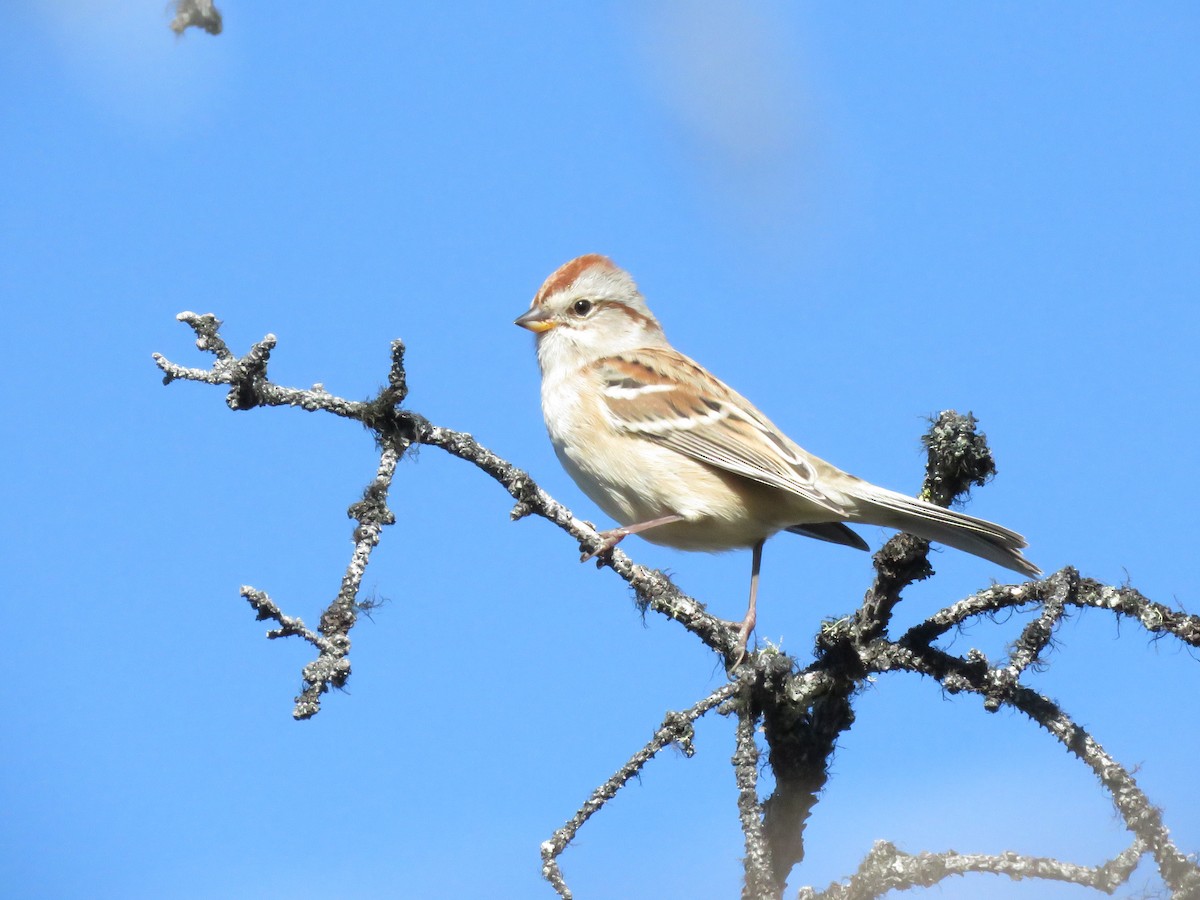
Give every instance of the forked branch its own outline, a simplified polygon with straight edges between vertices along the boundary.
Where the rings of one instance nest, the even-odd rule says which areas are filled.
[[[1155,603],[1131,588],[1101,585],[1068,568],[1040,581],[992,587],[949,605],[894,640],[888,636],[893,612],[907,586],[932,574],[925,541],[898,534],[876,555],[874,582],[854,614],[821,627],[813,663],[803,666],[773,647],[749,653],[730,681],[683,713],[670,713],[655,734],[542,846],[543,872],[562,898],[572,896],[556,860],[585,822],[658,752],[675,742],[690,756],[693,721],[717,706],[736,715],[734,766],[739,812],[746,844],[744,899],[767,900],[781,896],[789,873],[803,857],[803,827],[824,786],[838,738],[854,723],[853,698],[869,678],[904,671],[932,679],[941,690],[979,695],[988,711],[1010,705],[1043,728],[1096,774],[1136,841],[1117,858],[1098,868],[1018,855],[904,854],[885,842],[877,843],[850,881],[823,889],[802,888],[802,898],[868,898],[899,888],[930,884],[967,871],[1061,880],[1109,891],[1125,881],[1140,856],[1149,852],[1175,897],[1200,897],[1200,869],[1171,842],[1160,813],[1143,794],[1133,777],[1055,703],[1022,684],[1020,678],[1053,648],[1053,632],[1070,609],[1097,608],[1136,620],[1152,635],[1171,635],[1191,646],[1200,646],[1200,619]],[[598,533],[543,491],[525,472],[488,450],[470,435],[437,426],[401,405],[407,396],[403,343],[393,342],[388,384],[370,401],[352,401],[330,395],[319,385],[304,390],[272,384],[267,371],[275,340],[270,334],[239,358],[224,345],[215,316],[184,313],[178,317],[195,331],[198,347],[216,357],[210,369],[188,368],[154,355],[166,383],[187,380],[228,387],[227,404],[236,411],[263,406],[294,406],[359,421],[374,432],[381,452],[377,471],[349,512],[355,522],[353,551],[338,591],[313,631],[299,618],[286,615],[266,593],[247,586],[241,592],[260,618],[275,621],[270,638],[297,636],[313,645],[319,655],[304,668],[305,685],[293,712],[298,719],[315,715],[323,692],[344,685],[350,674],[350,632],[364,603],[358,599],[363,574],[384,527],[395,522],[387,501],[398,461],[414,443],[434,446],[471,463],[499,483],[514,498],[513,519],[535,514],[555,524],[588,551],[599,545]],[[924,498],[946,506],[994,474],[994,462],[972,417],[943,412],[930,428]],[[640,606],[675,620],[731,665],[739,652],[735,626],[711,615],[700,602],[680,591],[664,573],[635,564],[618,548],[598,559],[634,588]],[[978,617],[1035,609],[1004,662],[993,665],[977,650],[954,657],[933,642]],[[767,800],[758,800],[758,723],[776,785]]]

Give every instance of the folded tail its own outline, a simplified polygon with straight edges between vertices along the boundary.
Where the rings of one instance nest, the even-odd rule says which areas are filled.
[[[1020,551],[1027,546],[1026,540],[1018,533],[985,520],[947,509],[898,493],[863,483],[861,492],[854,492],[855,509],[848,521],[894,528],[977,556],[1030,577],[1041,575],[1040,569],[1024,557]]]

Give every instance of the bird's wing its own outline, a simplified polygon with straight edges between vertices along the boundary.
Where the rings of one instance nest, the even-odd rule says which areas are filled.
[[[594,365],[601,378],[605,406],[614,428],[647,439],[709,465],[791,492],[841,518],[848,513],[844,500],[821,487],[816,467],[807,455],[748,401],[689,358],[671,349],[644,349],[604,358]]]

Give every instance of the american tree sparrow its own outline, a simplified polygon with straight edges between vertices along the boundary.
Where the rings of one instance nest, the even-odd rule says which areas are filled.
[[[891,527],[962,550],[1028,576],[1041,574],[1019,551],[1028,545],[1022,536],[1001,526],[870,484],[804,451],[749,402],[690,358],[673,349],[630,275],[603,256],[591,253],[566,263],[545,281],[528,310],[514,322],[535,333],[542,380],[542,410],[558,460],[583,491],[622,527],[601,533],[603,544],[583,559],[607,552],[628,534],[678,549],[714,551],[751,547],[752,571],[748,609],[738,634],[743,648],[755,623],[757,585],[765,539],[783,530],[865,550],[869,547],[845,522]]]

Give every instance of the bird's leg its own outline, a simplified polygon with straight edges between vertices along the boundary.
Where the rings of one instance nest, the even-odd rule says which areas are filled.
[[[744,660],[747,650],[748,639],[756,624],[756,598],[764,544],[765,538],[754,545],[752,551],[752,569],[749,599],[747,611],[738,631],[738,654],[734,663],[734,669]]]
[[[627,536],[639,533],[658,526],[669,524],[684,520],[682,515],[672,514],[651,520],[606,531],[600,532],[601,544],[595,549],[582,555],[581,563],[597,556],[603,556],[609,552],[622,540]]]

